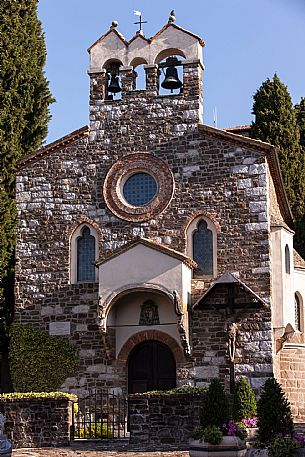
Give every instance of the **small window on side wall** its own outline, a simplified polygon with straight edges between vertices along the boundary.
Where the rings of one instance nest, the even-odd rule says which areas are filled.
[[[215,226],[210,219],[201,216],[193,220],[187,230],[187,249],[188,255],[198,264],[198,268],[194,270],[194,277],[215,277],[217,274],[217,235]]]
[[[303,320],[304,316],[303,315],[303,311],[302,307],[303,307],[301,295],[300,297],[299,293],[295,293],[295,302],[294,300],[295,308],[295,329],[302,332],[304,331]]]
[[[83,224],[77,228],[73,234],[71,240],[71,283],[96,282],[97,280],[97,270],[95,266],[95,262],[98,257],[98,237],[94,228],[87,224]]]
[[[290,252],[289,247],[286,243],[285,250],[285,272],[288,274],[290,274]]]

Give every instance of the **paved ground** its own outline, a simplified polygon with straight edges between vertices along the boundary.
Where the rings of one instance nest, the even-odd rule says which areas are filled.
[[[13,450],[12,456],[15,457],[189,457],[188,451],[169,451],[171,452],[145,451],[122,450],[120,451],[108,451],[95,449],[82,449],[60,448],[46,448],[42,449],[25,449]]]

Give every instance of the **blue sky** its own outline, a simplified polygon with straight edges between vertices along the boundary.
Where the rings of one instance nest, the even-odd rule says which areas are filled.
[[[219,128],[250,123],[252,119],[251,111],[253,102],[252,96],[263,81],[277,73],[282,82],[286,84],[295,104],[305,94],[305,0],[153,0],[116,0],[112,2],[101,0],[39,0],[39,15],[45,34],[47,49],[46,75],[50,83],[50,88],[57,102],[51,106],[52,119],[49,125],[48,143],[88,123],[88,101],[89,79],[87,72],[89,60],[87,49],[94,41],[107,31],[113,19],[119,22],[118,30],[129,40],[137,30],[137,26],[133,24],[137,19],[133,14],[133,9],[142,10],[143,19],[149,22],[143,26],[145,36],[151,37],[167,22],[170,10],[175,9],[177,24],[201,36],[205,41],[204,55],[205,69],[203,83],[204,111],[204,122],[213,125],[213,112],[216,107]]]

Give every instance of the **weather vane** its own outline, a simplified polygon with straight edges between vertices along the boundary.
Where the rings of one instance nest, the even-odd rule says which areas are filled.
[[[141,11],[135,10],[134,11],[134,15],[138,16],[139,18],[139,22],[135,22],[134,24],[136,25],[139,24],[139,31],[138,29],[137,33],[141,33],[142,35],[143,31],[142,28],[142,24],[144,24],[148,22],[146,21],[142,21],[142,15]]]

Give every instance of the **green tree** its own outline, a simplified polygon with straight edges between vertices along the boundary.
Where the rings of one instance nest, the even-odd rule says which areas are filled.
[[[230,406],[229,401],[223,387],[222,383],[217,379],[213,379],[210,384],[208,388],[204,394],[201,402],[200,413],[200,422],[203,429],[209,426],[214,426],[222,428],[223,424],[230,418]]]
[[[16,212],[14,199],[15,189],[15,176],[18,159],[32,152],[41,145],[47,133],[47,125],[50,117],[48,107],[53,100],[43,71],[46,57],[46,50],[40,21],[37,16],[37,6],[38,0],[1,0],[0,5],[0,108],[0,256],[0,337],[1,371],[1,388],[6,391],[10,390],[11,386],[6,378],[8,370],[8,328],[12,320],[14,303],[13,286],[15,231]]]
[[[301,98],[300,103],[295,105],[295,111],[297,122],[299,128],[300,134],[300,144],[302,156],[303,160],[305,160],[305,98]],[[295,225],[295,232],[294,243],[297,250],[305,259],[305,208],[302,215],[296,220]],[[303,174],[303,179],[305,182],[305,177]]]
[[[303,176],[304,166],[300,142],[300,136],[299,127],[297,121],[296,112],[293,108],[292,100],[286,87],[275,74],[272,80],[268,78],[260,87],[254,96],[253,113],[255,116],[255,121],[251,124],[250,136],[275,145],[278,149],[280,163],[285,187],[290,204],[295,218],[298,219],[304,214],[304,204],[305,186]]]
[[[295,110],[296,118],[300,133],[300,144],[303,149],[303,154],[305,151],[305,98],[302,97],[300,103],[295,105]]]
[[[247,379],[242,377],[236,382],[235,386],[233,398],[233,418],[236,422],[240,421],[244,418],[252,418],[256,415],[257,407],[254,393],[250,386],[250,385]]]
[[[291,435],[294,429],[292,415],[289,401],[288,401],[283,392],[279,383],[273,378],[268,378],[261,390],[261,395],[257,405],[258,429],[259,427],[258,435],[259,441],[264,444],[267,445],[275,439],[279,433],[285,435]]]

